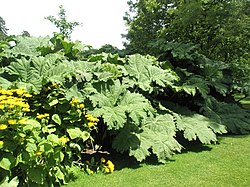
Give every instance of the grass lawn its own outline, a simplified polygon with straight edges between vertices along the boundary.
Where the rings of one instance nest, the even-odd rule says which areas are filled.
[[[198,186],[205,187],[246,187],[250,186],[250,135],[245,136],[223,136],[219,137],[219,144],[206,146],[201,146],[194,143],[190,148],[186,149],[184,153],[175,155],[171,161],[164,165],[155,164],[153,161],[148,161],[144,163],[140,164],[136,162],[132,159],[128,159],[121,156],[117,159],[112,160],[115,164],[117,170],[112,174],[107,175],[101,174],[87,175],[80,171],[75,169],[74,174],[77,178],[76,180],[69,183],[66,187],[169,187],[167,186],[176,187],[194,187]]]

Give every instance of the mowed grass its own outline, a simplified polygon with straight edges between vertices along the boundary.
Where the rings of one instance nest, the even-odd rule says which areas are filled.
[[[246,187],[250,186],[250,135],[238,136],[233,135],[231,136],[219,136],[219,143],[215,145],[203,146],[194,143],[181,154],[176,154],[171,161],[164,165],[155,163],[151,160],[144,163],[140,164],[131,158],[125,158],[125,156],[120,155],[120,157],[112,159],[118,169],[112,174],[105,175],[101,174],[87,175],[83,172],[79,170],[74,170],[74,174],[77,178],[69,183],[66,187],[169,187],[167,186],[176,187],[238,187]]]

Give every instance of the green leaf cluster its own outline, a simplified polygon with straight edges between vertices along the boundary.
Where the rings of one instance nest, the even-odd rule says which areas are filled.
[[[26,138],[17,152],[19,156],[15,155],[10,151],[3,150],[0,167],[4,170],[13,172],[3,175],[14,178],[17,174],[13,171],[19,164],[25,176],[33,183],[44,184],[49,180],[53,183],[65,183],[68,175],[67,170],[71,163],[82,159],[81,154],[82,150],[91,149],[95,152],[97,147],[104,149],[111,149],[134,156],[138,161],[142,161],[151,155],[156,155],[159,162],[164,163],[174,154],[181,152],[185,145],[182,141],[183,137],[187,141],[199,141],[204,144],[210,144],[218,141],[216,135],[228,132],[243,134],[241,133],[250,133],[249,112],[236,105],[232,96],[234,89],[230,69],[227,64],[212,60],[197,52],[193,45],[186,44],[166,43],[160,45],[164,48],[154,49],[160,50],[161,54],[158,59],[149,55],[144,56],[137,54],[121,57],[117,54],[110,54],[104,53],[84,55],[84,47],[80,44],[69,41],[59,34],[55,34],[51,39],[41,42],[43,44],[26,45],[29,50],[13,52],[18,45],[14,47],[4,43],[0,49],[1,64],[0,75],[0,86],[5,89],[14,88],[24,88],[34,95],[28,99],[30,110],[24,114],[29,120],[20,130],[20,136]],[[13,151],[17,148],[9,141],[8,149]],[[0,141],[6,139],[4,132],[0,137]],[[9,114],[2,112],[6,119]],[[24,43],[25,39],[18,39]]]
[[[72,166],[72,162],[81,159],[81,154],[82,150],[87,149],[91,144],[91,132],[96,129],[98,119],[88,114],[84,104],[73,95],[66,99],[66,91],[57,83],[50,83],[43,86],[39,94],[34,92],[31,94],[26,93],[23,89],[0,89],[0,144],[0,181],[6,184],[7,177],[14,181],[16,175],[19,179],[19,185],[40,185],[42,186],[60,184],[65,184],[69,179],[69,173],[68,169]]]

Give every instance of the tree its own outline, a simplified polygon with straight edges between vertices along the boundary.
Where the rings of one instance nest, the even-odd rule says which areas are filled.
[[[29,32],[25,30],[23,32],[22,30],[21,36],[26,37],[30,37],[31,36]]]
[[[199,51],[203,54],[212,59],[223,61],[229,64],[232,68],[237,89],[243,88],[246,82],[249,86],[250,78],[250,18],[250,13],[249,9],[250,5],[250,0],[242,0],[238,1],[234,0],[135,0],[137,1],[130,0],[128,4],[130,8],[124,19],[128,26],[128,32],[124,36],[128,42],[124,44],[129,52],[133,53],[138,52],[142,54],[151,54],[157,56],[165,51],[162,45],[167,42],[191,43],[197,46]],[[250,93],[250,87],[248,86],[247,92]]]
[[[136,1],[129,1],[130,10],[124,18],[129,27],[128,32],[124,37],[129,41],[126,45],[127,48],[133,51],[145,53],[151,53],[150,43],[158,39],[163,39],[170,42],[174,42],[193,43],[198,45],[201,52],[211,58],[228,62],[239,60],[242,56],[250,57],[247,53],[250,49],[249,41],[250,31],[250,14],[249,10],[250,0],[244,0],[239,1],[231,0],[187,0],[189,1],[181,0],[138,0]]]
[[[9,29],[6,28],[4,19],[0,16],[0,40],[3,39],[7,36],[7,30]]]
[[[58,14],[59,19],[55,18],[57,17],[51,16],[45,17],[45,19],[49,20],[51,23],[55,25],[66,38],[70,39],[70,35],[71,35],[73,31],[76,26],[80,26],[82,24],[78,22],[71,22],[67,20],[66,12],[62,5],[61,5],[59,6],[60,10]]]

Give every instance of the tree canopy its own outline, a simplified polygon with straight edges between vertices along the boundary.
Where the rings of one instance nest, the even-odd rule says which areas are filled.
[[[163,46],[165,42],[189,43],[196,45],[197,49],[203,54],[212,59],[223,61],[229,64],[234,75],[234,82],[242,87],[250,83],[250,53],[250,13],[249,9],[250,5],[250,0],[242,0],[238,1],[232,0],[161,0],[138,0],[134,1],[130,0],[128,4],[130,8],[124,17],[128,27],[128,32],[124,36],[128,41],[125,45],[130,53],[134,53],[149,54],[158,56],[165,51]]]
[[[238,60],[245,56],[249,59],[247,52],[250,48],[249,41],[250,31],[250,14],[249,10],[250,0],[244,0],[239,1],[231,0],[191,0],[187,1],[181,0],[169,0],[165,1],[159,0],[138,0],[136,1],[129,1],[130,10],[124,18],[129,27],[128,33],[125,36],[129,42],[126,45],[130,50],[145,53],[151,52],[150,43],[156,40],[161,39],[171,42],[177,42],[192,43],[198,45],[201,52],[211,58],[228,62]]]
[[[0,16],[0,39],[3,39],[5,36],[6,38],[7,32],[8,28],[7,30],[5,23],[6,24],[3,18]]]
[[[67,20],[66,11],[63,7],[62,5],[59,6],[60,10],[58,14],[58,19],[55,17],[50,15],[50,16],[44,18],[48,20],[53,24],[60,30],[60,34],[61,32],[66,38],[70,39],[70,35],[71,35],[75,27],[81,25],[81,23],[74,21],[75,22],[71,22]]]

